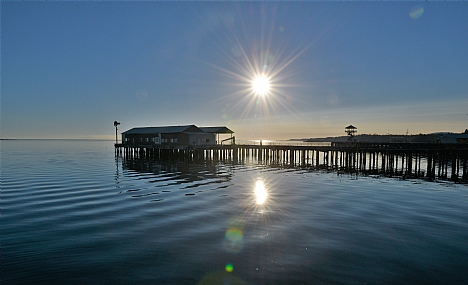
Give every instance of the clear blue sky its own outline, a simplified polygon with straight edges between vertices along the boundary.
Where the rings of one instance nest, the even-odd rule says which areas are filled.
[[[344,127],[350,124],[357,126],[359,133],[426,133],[444,131],[463,132],[468,126],[468,3],[450,2],[184,2],[1,2],[1,138],[114,138],[113,120],[121,121],[119,132],[138,126],[186,125],[213,126],[225,125],[234,130],[239,139],[284,139],[344,135]],[[266,96],[252,94],[250,82],[256,74],[263,72],[270,78],[271,90]]]

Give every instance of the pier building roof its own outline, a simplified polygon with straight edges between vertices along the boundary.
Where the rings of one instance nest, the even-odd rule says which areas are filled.
[[[144,134],[151,134],[160,133],[164,134],[177,133],[199,133],[222,134],[233,134],[234,132],[228,128],[224,126],[212,127],[198,127],[194,125],[185,125],[181,126],[173,126],[151,127],[136,127],[126,131],[121,134],[128,135],[133,135]]]
[[[122,133],[123,134],[127,135],[132,134],[147,134],[162,133],[166,134],[173,133],[185,133],[189,132],[194,133],[194,132],[199,133],[203,133],[204,131],[194,125],[186,125],[184,126],[174,126],[152,127],[139,127],[133,128]]]

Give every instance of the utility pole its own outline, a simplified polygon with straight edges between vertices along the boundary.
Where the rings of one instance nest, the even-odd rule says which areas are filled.
[[[115,141],[116,145],[118,143],[117,140],[117,132],[118,128],[117,127],[120,123],[121,122],[114,121],[114,125],[115,129],[116,133],[115,131],[115,135],[116,143]]]

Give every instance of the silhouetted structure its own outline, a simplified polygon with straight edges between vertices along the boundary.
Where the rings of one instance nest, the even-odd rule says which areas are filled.
[[[181,160],[189,162],[194,161],[219,161],[237,163],[252,163],[283,167],[302,167],[350,173],[357,173],[392,176],[406,178],[447,179],[460,182],[468,182],[468,145],[464,144],[422,143],[372,143],[350,142],[333,142],[330,146],[280,145],[269,144],[255,145],[198,145],[183,147],[166,148],[155,145],[140,145],[136,146],[121,144],[116,144],[116,155],[122,155],[127,158],[134,159],[158,159]]]
[[[204,127],[200,128],[194,125],[186,125],[182,126],[147,127],[141,127],[133,128],[122,133],[122,145],[126,147],[142,147],[146,148],[150,147],[161,148],[183,148],[197,146],[208,146],[217,144],[216,136],[220,134],[228,134],[232,135],[234,132],[226,127]]]
[[[117,121],[114,121],[114,125],[116,132],[116,145],[118,141],[117,137],[117,133],[118,127],[117,126],[121,123]]]
[[[354,139],[355,135],[357,132],[357,128],[355,126],[351,125],[350,125],[345,128],[345,132],[347,133],[348,137],[348,141],[352,141]]]
[[[207,133],[211,133],[217,135],[217,144],[219,144],[223,142],[224,141],[231,140],[234,145],[235,143],[235,139],[232,135],[234,132],[228,128],[224,126],[222,127],[200,127],[200,129]],[[221,134],[229,134],[232,136],[229,138],[225,139],[221,141],[220,140],[219,135]]]

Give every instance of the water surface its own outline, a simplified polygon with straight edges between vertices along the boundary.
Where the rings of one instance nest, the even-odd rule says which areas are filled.
[[[14,140],[1,142],[2,152],[1,205],[2,284],[297,284],[468,284],[468,189],[466,185],[319,172],[304,168],[274,168],[267,165],[238,165],[216,162],[191,163],[185,162],[132,160],[114,156],[112,141]]]

